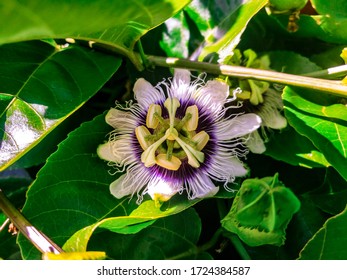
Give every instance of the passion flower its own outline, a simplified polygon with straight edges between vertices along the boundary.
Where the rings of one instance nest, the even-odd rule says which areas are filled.
[[[107,113],[106,122],[114,128],[110,135],[108,142],[99,146],[97,152],[100,157],[116,168],[116,172],[125,172],[110,185],[110,192],[117,198],[137,194],[137,202],[141,203],[144,195],[149,194],[156,202],[160,203],[169,199],[176,193],[186,191],[190,200],[215,195],[219,189],[212,181],[223,182],[225,187],[237,177],[246,175],[248,171],[239,158],[244,157],[247,152],[245,145],[247,135],[259,128],[262,120],[254,113],[233,115],[225,111],[232,110],[233,106],[225,106],[229,93],[229,86],[224,82],[217,80],[211,80],[205,83],[201,75],[192,83],[190,72],[186,70],[175,70],[173,78],[153,86],[143,78],[137,79],[133,89],[137,103],[129,103],[124,107],[118,104]]]

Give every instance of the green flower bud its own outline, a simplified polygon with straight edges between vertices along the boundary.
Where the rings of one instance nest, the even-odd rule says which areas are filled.
[[[244,181],[234,200],[231,210],[228,214],[222,221],[222,225],[225,229],[238,235],[240,239],[250,246],[258,246],[268,244],[280,246],[284,244],[285,238],[285,230],[292,217],[300,208],[300,202],[291,190],[283,185],[278,179],[277,172],[274,177],[267,177],[260,179],[248,179]]]

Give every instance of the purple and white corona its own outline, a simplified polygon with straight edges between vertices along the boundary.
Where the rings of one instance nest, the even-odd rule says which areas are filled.
[[[137,195],[137,202],[141,203],[144,195],[148,194],[158,203],[169,200],[174,194],[185,191],[190,199],[201,198],[215,195],[219,189],[213,182],[223,182],[225,187],[237,177],[242,177],[248,173],[247,169],[239,158],[244,156],[247,151],[244,144],[251,133],[260,127],[261,121],[260,117],[253,113],[232,115],[232,106],[226,106],[229,93],[229,88],[227,84],[218,80],[210,80],[205,83],[201,76],[192,82],[190,71],[176,69],[173,78],[154,86],[142,78],[138,79],[133,88],[137,103],[130,103],[124,107],[118,104],[107,113],[106,122],[114,128],[110,135],[109,141],[99,146],[97,152],[100,158],[106,160],[120,172],[125,172],[110,185],[110,191],[116,198]]]

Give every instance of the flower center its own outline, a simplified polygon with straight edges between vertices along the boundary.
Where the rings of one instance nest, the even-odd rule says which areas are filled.
[[[141,155],[141,160],[147,168],[156,164],[169,170],[178,170],[182,164],[182,160],[188,159],[188,164],[197,169],[205,158],[202,150],[208,142],[210,138],[208,134],[204,131],[196,132],[198,124],[199,116],[198,107],[194,105],[187,107],[185,114],[183,118],[177,118],[176,115],[177,108],[181,107],[178,98],[167,98],[164,105],[168,112],[169,118],[164,119],[162,116],[162,109],[160,105],[152,103],[149,107],[146,118],[146,126],[143,125],[136,127],[135,132],[136,137],[143,151]],[[153,131],[151,134],[150,129]]]

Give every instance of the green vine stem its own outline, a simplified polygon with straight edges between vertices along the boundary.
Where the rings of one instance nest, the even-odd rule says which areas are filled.
[[[3,212],[12,222],[21,233],[38,249],[41,253],[52,252],[56,254],[63,252],[64,251],[46,236],[35,228],[13,205],[3,193],[0,188],[0,208]]]
[[[154,66],[167,67],[184,68],[186,69],[202,71],[217,75],[222,75],[245,78],[253,79],[300,87],[318,90],[327,92],[331,94],[346,98],[347,98],[347,86],[340,81],[335,81],[304,76],[289,74],[266,70],[248,68],[240,66],[221,65],[203,62],[191,61],[186,59],[161,57],[155,56],[148,56],[148,62]],[[329,74],[327,69],[323,74]],[[319,76],[323,75],[322,71],[318,75]],[[345,67],[342,71],[346,71]]]

